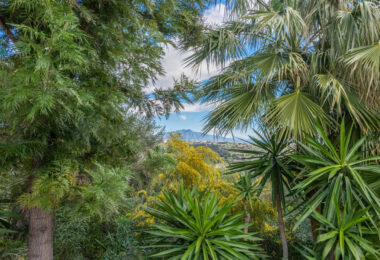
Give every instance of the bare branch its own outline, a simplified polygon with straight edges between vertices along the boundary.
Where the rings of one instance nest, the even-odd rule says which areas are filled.
[[[12,32],[5,23],[3,18],[0,15],[0,25],[1,29],[5,32],[6,36],[7,36],[11,39],[13,43],[16,43],[18,40]]]

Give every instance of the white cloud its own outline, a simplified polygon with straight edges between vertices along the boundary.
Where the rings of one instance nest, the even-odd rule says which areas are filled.
[[[184,115],[180,115],[179,118],[183,120],[187,120],[187,116]]]
[[[226,7],[224,4],[218,4],[205,11],[204,16],[206,23],[213,25],[218,25],[222,24],[225,20],[226,19],[225,15]]]
[[[191,67],[186,67],[183,59],[191,55],[191,52],[184,53],[178,50],[174,47],[170,45],[165,47],[165,55],[162,60],[162,64],[166,75],[158,77],[155,86],[149,86],[143,91],[146,93],[152,93],[155,87],[158,88],[167,89],[172,87],[174,78],[178,79],[183,74],[184,74],[192,79],[199,81],[205,80],[217,74],[219,68],[211,64],[207,67],[206,64],[201,64],[200,68],[197,74]],[[204,18],[206,23],[212,25],[220,25],[224,21],[225,17],[225,9],[226,9],[224,4],[218,4],[205,11]]]
[[[183,110],[180,111],[183,112],[198,112],[212,110],[215,106],[214,104],[208,103],[198,103],[188,104],[186,103],[182,105],[184,106]]]

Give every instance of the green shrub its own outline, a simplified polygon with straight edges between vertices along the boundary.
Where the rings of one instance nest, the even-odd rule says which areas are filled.
[[[231,211],[234,201],[226,202],[221,205],[220,200],[216,195],[206,192],[197,192],[196,187],[192,190],[185,190],[181,184],[177,196],[168,191],[164,192],[162,198],[156,202],[156,209],[152,208],[146,208],[147,212],[156,218],[156,223],[153,230],[148,231],[152,236],[154,244],[146,248],[152,248],[156,251],[149,256],[152,258],[164,258],[189,260],[198,259],[206,260],[207,259],[258,259],[263,256],[257,243],[259,239],[250,234],[243,233],[243,229],[246,225],[241,220],[244,212],[232,216],[228,214]]]

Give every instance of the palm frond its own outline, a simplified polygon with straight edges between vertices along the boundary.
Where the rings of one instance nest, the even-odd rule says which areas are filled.
[[[325,124],[329,119],[328,115],[324,112],[322,108],[311,100],[307,95],[307,94],[300,91],[297,91],[278,98],[273,101],[273,108],[266,116],[266,120],[273,126],[279,126],[283,127],[280,131],[281,135],[292,136],[298,138],[303,138],[305,132],[311,134],[315,133],[315,121],[317,120]]]

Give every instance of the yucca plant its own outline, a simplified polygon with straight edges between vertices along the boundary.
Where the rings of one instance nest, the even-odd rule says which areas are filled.
[[[259,190],[258,186],[258,182],[253,183],[250,174],[246,173],[244,173],[240,175],[240,180],[234,186],[235,188],[239,190],[239,197],[241,197],[243,202],[243,205],[245,213],[245,217],[244,219],[247,225],[250,221],[251,217],[249,209],[250,207],[252,210],[252,202],[255,198],[256,200],[256,194],[257,196]],[[245,228],[244,226],[244,232],[248,234],[248,224]]]
[[[255,131],[256,137],[250,137],[251,141],[247,143],[252,144],[252,149],[248,150],[241,150],[237,149],[233,150],[250,156],[244,161],[232,163],[229,167],[230,172],[238,172],[245,171],[250,174],[251,178],[262,177],[261,181],[259,183],[259,189],[258,193],[259,195],[267,182],[270,181],[272,185],[272,196],[273,206],[276,207],[278,215],[278,220],[283,252],[283,258],[288,259],[288,245],[285,232],[285,223],[283,217],[283,213],[285,205],[285,190],[290,190],[290,184],[293,179],[293,175],[291,172],[291,165],[290,156],[292,150],[287,140],[266,129],[262,129],[261,133]]]
[[[181,184],[176,196],[168,191],[164,192],[162,197],[155,203],[155,208],[146,208],[146,211],[154,217],[156,222],[153,230],[148,231],[154,242],[149,248],[153,248],[156,251],[149,256],[152,258],[175,259],[189,260],[226,259],[259,259],[263,256],[259,247],[256,243],[260,240],[252,234],[247,234],[243,232],[243,228],[247,225],[240,221],[244,214],[243,212],[235,215],[230,215],[234,202],[230,201],[222,204],[219,198],[214,194],[207,192],[198,192],[195,188],[191,190],[185,190]]]
[[[369,208],[358,210],[340,205],[335,195],[333,199],[335,211],[334,220],[330,221],[318,212],[313,212],[313,217],[322,225],[321,229],[321,233],[317,238],[317,249],[321,256],[322,254],[322,259],[326,259],[329,254],[338,259],[356,259],[354,260],[368,259],[365,257],[371,255],[379,259],[380,253],[371,242],[363,237],[369,234],[373,234],[374,233],[363,224],[370,218],[367,215]]]
[[[333,197],[335,196],[340,204],[345,206],[349,211],[353,210],[353,206],[356,204],[363,209],[370,205],[378,217],[370,217],[373,224],[379,219],[380,213],[380,199],[363,178],[363,174],[370,175],[376,175],[380,173],[380,168],[376,161],[380,159],[380,156],[365,157],[366,152],[361,149],[366,137],[362,138],[355,143],[352,139],[352,125],[347,133],[344,121],[342,121],[340,127],[340,133],[336,144],[330,139],[320,124],[315,125],[320,138],[314,138],[308,135],[306,139],[306,144],[298,143],[304,149],[302,154],[292,156],[296,161],[303,165],[303,169],[298,176],[299,183],[293,188],[302,200],[300,204],[304,209],[299,220],[296,224],[294,228],[296,228],[313,212],[319,207],[323,216],[331,222],[335,216],[335,209]],[[307,194],[312,196],[306,196],[306,201],[303,200]]]

